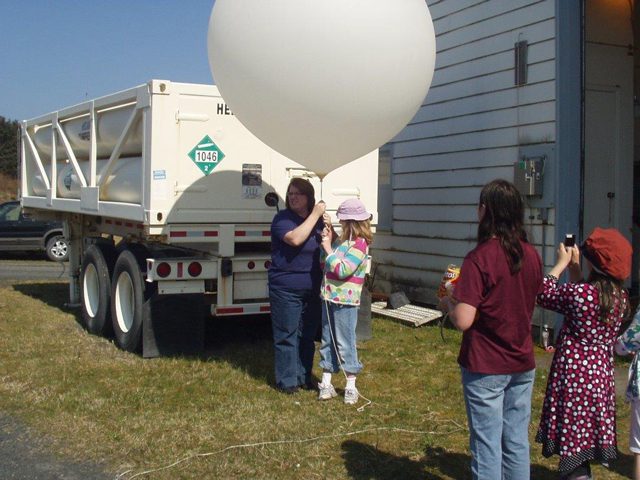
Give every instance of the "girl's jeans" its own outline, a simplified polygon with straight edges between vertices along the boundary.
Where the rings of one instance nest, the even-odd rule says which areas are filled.
[[[339,372],[340,363],[344,371],[355,375],[361,371],[363,366],[358,359],[356,345],[356,328],[358,313],[358,306],[336,304],[328,301],[322,301],[322,341],[320,351],[320,367],[325,371],[334,373]],[[334,347],[334,339],[337,344],[338,350]],[[340,357],[338,362],[338,352]]]
[[[318,291],[314,289],[304,290],[291,290],[269,287],[275,359],[275,376],[276,386],[280,388],[291,388],[310,382],[315,350],[314,340],[320,323],[320,310],[321,304]]]
[[[491,480],[528,480],[530,476],[530,458],[528,434],[531,406],[531,396],[535,373],[535,370],[514,374],[497,375],[473,373],[461,366],[463,388],[470,433],[470,448],[472,455],[471,470],[474,479]]]

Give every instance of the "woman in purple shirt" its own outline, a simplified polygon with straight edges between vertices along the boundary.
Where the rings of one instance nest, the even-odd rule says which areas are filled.
[[[528,428],[530,419],[531,397],[535,368],[531,328],[531,320],[537,293],[541,291],[543,275],[540,256],[528,240],[523,227],[524,207],[519,193],[512,183],[503,180],[493,180],[481,190],[478,208],[478,244],[464,259],[452,299],[445,296],[440,306],[448,312],[454,325],[464,332],[458,362],[461,368],[463,389],[470,432],[471,468],[474,479],[499,479],[526,480],[530,477]]]
[[[311,376],[315,349],[314,339],[319,328],[321,315],[320,286],[322,275],[319,260],[321,236],[324,226],[323,217],[326,205],[321,201],[316,204],[314,188],[307,180],[300,178],[293,178],[288,186],[286,200],[286,209],[277,213],[271,225],[272,261],[268,274],[270,303],[275,355],[275,377],[276,387],[284,393],[293,394],[300,388],[316,388]]]

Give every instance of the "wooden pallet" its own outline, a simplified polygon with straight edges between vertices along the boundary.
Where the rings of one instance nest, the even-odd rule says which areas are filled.
[[[387,308],[387,302],[381,301],[371,303],[371,309],[372,315],[377,315],[394,319],[415,327],[418,327],[439,319],[443,316],[441,311],[410,304],[396,309]]]

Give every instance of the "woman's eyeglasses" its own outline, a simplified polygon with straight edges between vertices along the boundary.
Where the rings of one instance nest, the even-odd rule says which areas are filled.
[[[291,191],[286,193],[288,194],[286,195],[291,196],[304,196],[304,194],[300,192],[293,192]]]

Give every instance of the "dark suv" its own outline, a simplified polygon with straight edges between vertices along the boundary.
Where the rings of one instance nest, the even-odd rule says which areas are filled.
[[[63,235],[63,227],[61,222],[51,221],[41,221],[32,219],[24,215],[18,201],[11,201],[0,204],[0,251],[45,251],[48,258],[53,261],[66,261],[68,257],[68,244]]]

